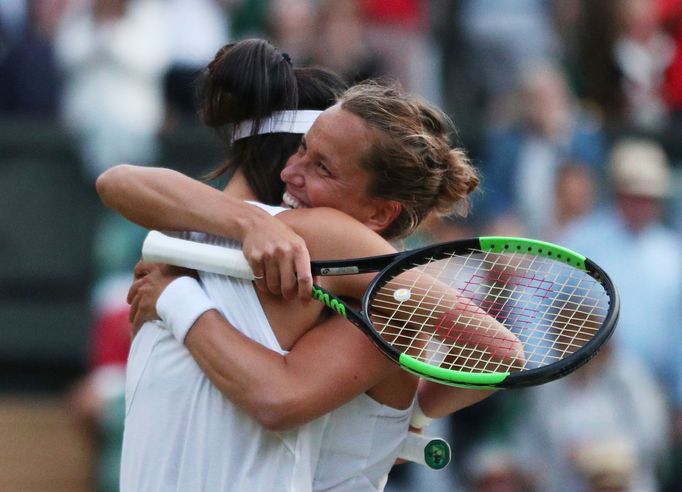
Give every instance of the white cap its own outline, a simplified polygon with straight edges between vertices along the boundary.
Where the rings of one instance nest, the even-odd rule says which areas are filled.
[[[639,465],[635,449],[632,442],[628,439],[614,436],[610,438],[604,437],[598,441],[584,443],[578,447],[575,453],[575,463],[579,471],[594,485],[601,487],[614,487],[629,489],[632,484],[632,480],[637,473]]]
[[[626,139],[615,144],[611,151],[610,158],[610,175],[615,192],[657,198],[664,198],[670,195],[672,175],[666,154],[660,145],[652,141],[637,139]]]

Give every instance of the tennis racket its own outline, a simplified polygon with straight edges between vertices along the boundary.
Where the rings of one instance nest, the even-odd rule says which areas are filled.
[[[592,261],[573,251],[551,243],[515,237],[481,237],[438,244],[395,254],[355,259],[312,262],[312,273],[318,276],[378,272],[365,291],[359,310],[355,310],[338,297],[316,285],[313,289],[312,296],[360,328],[382,352],[409,372],[441,384],[486,389],[523,387],[545,383],[570,373],[590,360],[610,336],[615,327],[619,311],[619,297],[607,273]],[[168,237],[152,230],[142,246],[145,260],[249,279],[254,276],[241,251]]]

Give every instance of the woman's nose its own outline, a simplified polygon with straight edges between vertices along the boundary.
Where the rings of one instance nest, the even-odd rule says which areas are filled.
[[[293,186],[299,187],[303,186],[304,182],[304,177],[302,171],[303,165],[299,162],[297,162],[296,157],[291,157],[285,166],[282,170],[280,174],[282,181]]]

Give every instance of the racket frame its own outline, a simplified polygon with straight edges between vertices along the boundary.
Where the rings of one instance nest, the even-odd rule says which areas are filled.
[[[574,371],[592,359],[611,335],[617,323],[620,306],[618,293],[613,283],[604,270],[591,260],[567,248],[538,240],[498,236],[483,237],[433,245],[405,252],[364,259],[317,262],[325,267],[316,266],[315,271],[321,275],[351,274],[372,272],[383,266],[367,287],[362,299],[360,312],[355,311],[342,300],[319,286],[314,286],[319,294],[312,296],[345,317],[364,332],[386,356],[409,372],[441,384],[468,388],[487,389],[507,389],[539,385],[561,377]],[[564,263],[583,272],[592,277],[603,286],[610,300],[604,322],[595,335],[583,346],[565,358],[543,367],[513,372],[473,373],[438,367],[418,360],[400,351],[385,341],[374,327],[368,316],[373,295],[391,279],[412,267],[412,262],[428,258],[446,258],[454,253],[463,254],[474,251],[495,253],[513,253],[544,257]],[[345,305],[345,314],[334,308],[340,304]]]

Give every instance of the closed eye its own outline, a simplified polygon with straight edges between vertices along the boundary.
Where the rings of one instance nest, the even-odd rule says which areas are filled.
[[[319,162],[315,164],[317,168],[320,173],[325,176],[331,176],[331,172],[327,166],[323,163]]]

